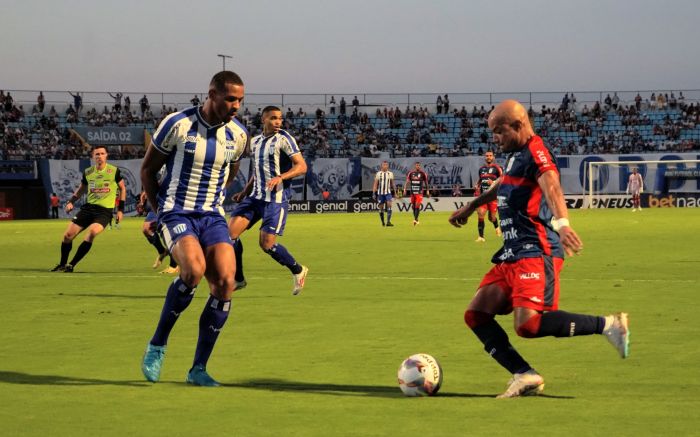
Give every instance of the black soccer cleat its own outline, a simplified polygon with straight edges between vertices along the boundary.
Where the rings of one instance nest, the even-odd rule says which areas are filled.
[[[63,264],[57,264],[55,267],[50,270],[50,272],[62,272],[64,271],[66,266]]]
[[[66,264],[64,267],[63,272],[66,273],[73,273],[74,271],[74,266],[70,264]]]
[[[393,227],[394,225],[390,222],[389,222],[385,225],[388,227]]]

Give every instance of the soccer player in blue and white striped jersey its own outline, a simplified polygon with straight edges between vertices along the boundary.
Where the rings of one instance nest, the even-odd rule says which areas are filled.
[[[383,161],[381,164],[381,169],[376,173],[372,191],[373,193],[373,198],[379,203],[380,215],[382,226],[385,226],[384,213],[385,208],[387,211],[387,217],[386,226],[395,226],[391,223],[392,209],[392,195],[396,190],[393,172],[388,170],[389,166],[388,161]]]
[[[242,264],[242,244],[239,238],[242,233],[261,219],[259,242],[261,249],[282,265],[288,268],[293,276],[293,294],[296,295],[303,289],[308,268],[298,263],[285,247],[276,242],[276,237],[282,235],[285,227],[289,201],[291,194],[291,179],[306,173],[307,166],[295,139],[287,132],[281,129],[283,119],[281,109],[275,106],[266,106],[262,112],[263,132],[251,140],[251,155],[253,162],[253,173],[244,190],[234,196],[234,200],[239,203],[231,214],[229,229],[236,254],[236,283],[245,286]]]
[[[185,380],[193,385],[214,386],[220,385],[206,372],[206,365],[218,336],[229,314],[232,294],[235,288],[235,257],[222,207],[225,185],[234,180],[240,158],[248,145],[248,132],[234,117],[244,99],[244,86],[240,77],[232,71],[223,71],[214,75],[210,83],[208,97],[204,105],[189,108],[166,117],[155,132],[142,164],[141,178],[148,200],[158,217],[158,228],[168,249],[180,267],[180,274],[169,287],[157,328],[147,347],[142,364],[142,370],[147,380],[154,382],[158,381],[169,335],[179,316],[188,306],[202,277],[206,276],[211,293],[199,320],[199,335],[193,365]],[[164,164],[166,169],[165,177],[159,186],[157,176]]]

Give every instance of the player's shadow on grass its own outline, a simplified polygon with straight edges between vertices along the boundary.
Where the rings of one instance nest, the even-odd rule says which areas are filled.
[[[314,383],[295,381],[291,381],[276,379],[256,379],[234,383],[221,384],[227,387],[232,387],[272,391],[295,392],[321,394],[339,396],[362,396],[396,398],[404,398],[398,386],[353,385],[346,384]],[[442,397],[463,397],[467,398],[482,397],[491,398],[496,395],[482,394],[456,393],[448,393],[439,392],[437,396]]]
[[[139,387],[153,385],[144,381],[122,381],[106,380],[90,378],[83,378],[67,376],[51,375],[36,375],[19,372],[7,371],[0,371],[0,383],[5,383],[25,385],[46,385],[69,386],[85,386],[106,385]]]

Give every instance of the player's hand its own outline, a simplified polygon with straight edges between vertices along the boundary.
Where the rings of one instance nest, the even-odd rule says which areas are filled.
[[[579,237],[573,229],[569,226],[562,226],[558,231],[562,245],[567,255],[570,256],[576,255],[583,249],[583,244]]]
[[[231,198],[232,201],[238,203],[239,203],[244,199],[246,195],[245,191],[241,191],[239,192],[234,194]]]
[[[116,223],[118,224],[122,221],[123,217],[123,213],[122,211],[118,211],[116,217]]]
[[[69,213],[74,207],[73,203],[69,201],[65,204],[64,209],[66,213]]]
[[[272,190],[278,185],[283,182],[281,176],[277,176],[273,178],[266,184],[266,188],[269,190]]]
[[[469,208],[470,203],[461,208],[451,214],[450,218],[448,220],[450,224],[458,228],[466,224],[470,215],[474,212]]]

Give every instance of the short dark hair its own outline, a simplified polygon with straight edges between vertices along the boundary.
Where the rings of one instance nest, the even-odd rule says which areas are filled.
[[[230,71],[224,70],[215,74],[212,78],[210,84],[210,88],[214,88],[217,92],[224,92],[226,83],[243,86],[243,81],[237,73]]]
[[[282,112],[280,108],[276,106],[272,105],[271,105],[264,107],[264,108],[262,112],[263,115],[269,112],[274,111],[278,111]]]
[[[105,151],[107,154],[108,152],[108,150],[106,146],[104,145],[96,145],[92,147],[90,154],[92,155],[96,150],[101,148],[106,150]]]

